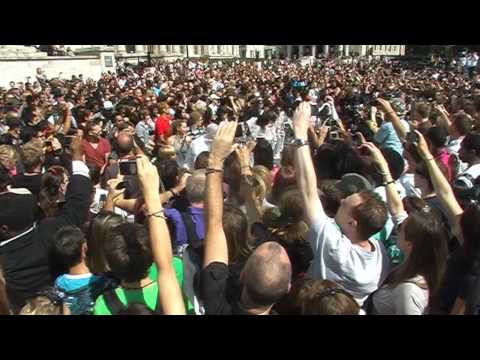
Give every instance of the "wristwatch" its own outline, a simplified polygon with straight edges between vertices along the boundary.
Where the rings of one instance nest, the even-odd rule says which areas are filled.
[[[295,147],[301,147],[306,145],[310,145],[309,144],[308,140],[305,140],[297,138],[293,140],[292,143]]]

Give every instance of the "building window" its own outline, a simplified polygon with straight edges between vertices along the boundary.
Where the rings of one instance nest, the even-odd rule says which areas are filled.
[[[172,51],[172,45],[166,45],[166,49],[167,53],[171,53]]]
[[[135,51],[135,45],[126,45],[126,52],[129,53],[134,53]]]
[[[221,45],[217,45],[216,49],[216,53],[219,54],[221,54]]]
[[[186,48],[185,50],[186,46],[184,45],[180,45],[180,53],[182,53],[182,54],[186,52]]]
[[[195,55],[198,55],[199,50],[199,46],[198,45],[194,45],[193,51]]]

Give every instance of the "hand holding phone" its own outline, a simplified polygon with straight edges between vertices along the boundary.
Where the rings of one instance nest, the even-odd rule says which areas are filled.
[[[119,169],[120,175],[124,176],[127,175],[137,176],[138,172],[137,171],[137,164],[136,160],[120,160],[119,163]]]

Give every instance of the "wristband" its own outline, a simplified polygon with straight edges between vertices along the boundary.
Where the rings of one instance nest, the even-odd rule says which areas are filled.
[[[160,218],[164,219],[165,220],[167,219],[164,214],[164,209],[157,211],[153,213],[147,213],[145,214],[147,218],[153,217]]]
[[[385,182],[381,185],[386,186],[387,186],[391,184],[395,184],[395,182],[396,181],[392,180],[388,182]]]
[[[206,171],[206,175],[207,175],[218,172],[221,173],[223,173],[223,169],[211,168],[207,168]]]

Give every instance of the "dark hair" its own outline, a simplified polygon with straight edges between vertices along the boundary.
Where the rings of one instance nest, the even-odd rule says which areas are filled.
[[[147,276],[149,269],[153,262],[153,258],[151,249],[148,231],[144,226],[136,224],[125,223],[114,228],[107,236],[107,240],[105,244],[106,258],[109,266],[115,276],[121,280],[127,282],[136,282],[141,280]]]
[[[54,236],[53,244],[53,248],[55,256],[62,264],[68,268],[70,268],[80,263],[82,259],[82,248],[85,243],[86,245],[86,239],[84,233],[78,228],[74,226],[66,226],[59,229]]]
[[[337,212],[339,207],[340,207],[341,201],[343,197],[342,191],[335,186],[337,180],[323,180],[320,187],[321,192],[320,199],[322,203],[323,207],[325,211],[328,216],[333,218]]]
[[[426,136],[427,138],[433,146],[437,149],[439,149],[445,146],[446,144],[448,134],[446,130],[442,127],[434,126],[427,130]]]
[[[357,193],[362,199],[362,203],[352,209],[352,216],[358,223],[357,230],[360,237],[367,239],[369,238],[378,232],[384,227],[387,220],[387,216],[388,212],[386,204],[381,200],[377,194],[372,191],[366,190]]]
[[[157,168],[162,182],[166,191],[176,186],[177,184],[177,179],[179,175],[179,167],[177,161],[172,159],[168,159],[161,162],[157,163]]]
[[[423,118],[428,118],[430,115],[431,110],[431,106],[427,103],[421,102],[415,104],[415,111]]]
[[[359,315],[360,307],[352,295],[335,283],[329,280],[307,280],[298,293],[296,300],[300,309],[300,315]]]
[[[273,154],[273,150],[271,144],[267,140],[263,139],[257,139],[257,143],[254,150],[254,165],[262,165],[272,171],[274,163]]]
[[[430,294],[430,299],[438,291],[445,270],[448,253],[446,230],[443,225],[435,214],[429,211],[413,211],[408,217],[402,225],[404,228],[406,241],[412,243],[412,250],[410,255],[404,263],[387,279],[386,283],[391,286],[395,286],[408,280],[418,275],[422,275],[426,280]]]
[[[89,174],[93,185],[97,185],[100,181],[101,177],[101,168],[93,164],[90,163],[86,165],[89,169]]]
[[[238,208],[225,204],[224,207],[222,222],[223,220],[223,227],[228,245],[229,259],[229,263],[234,263],[242,259],[246,259],[250,254],[253,248],[248,235],[248,222],[244,213]]]
[[[64,168],[60,166],[51,166],[48,170],[42,177],[41,188],[38,197],[39,205],[43,212],[44,216],[49,217],[54,216],[59,209],[61,205],[65,200],[65,196],[60,190],[64,181],[64,177],[69,175],[68,171]]]
[[[87,262],[90,269],[93,273],[104,273],[108,268],[105,253],[105,242],[106,244],[108,234],[112,232],[113,229],[123,223],[123,220],[121,216],[109,211],[102,211],[95,216],[91,221],[89,226],[87,243],[88,247],[87,256]]]
[[[266,125],[267,125],[270,123],[275,121],[277,117],[276,113],[273,111],[270,110],[265,112],[257,119],[256,124],[257,125],[264,129]]]
[[[426,162],[422,160],[421,162],[416,163],[415,169],[415,173],[425,178],[426,179],[430,189],[434,189],[433,183]],[[444,164],[437,160],[435,160],[436,163],[442,173],[445,177],[446,179],[450,178],[448,176],[448,171]]]
[[[208,166],[208,162],[209,154],[211,154],[207,151],[204,151],[198,155],[195,161],[194,168],[196,170],[202,169],[206,169]]]
[[[405,162],[402,156],[396,151],[390,148],[382,148],[381,151],[383,155],[389,166],[389,168],[391,172],[392,178],[395,180],[399,179],[402,174],[403,174],[405,166]]]
[[[465,137],[462,142],[462,147],[464,147],[467,151],[471,151],[475,152],[475,156],[480,156],[480,133],[474,132],[469,132]]]

